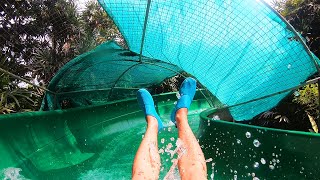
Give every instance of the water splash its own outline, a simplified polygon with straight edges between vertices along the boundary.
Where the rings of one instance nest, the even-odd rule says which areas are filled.
[[[5,169],[1,172],[3,172],[4,178],[3,180],[28,180],[28,179],[24,177],[24,176],[20,174],[20,170],[21,171],[23,170],[19,168],[10,167]]]
[[[169,171],[164,178],[164,180],[170,180],[175,179],[175,169],[178,163],[178,161],[185,153],[186,155],[187,150],[184,145],[182,141],[178,138],[176,142],[176,148],[175,150],[171,152],[171,159],[173,156],[173,155],[177,153],[178,155],[177,159],[172,159],[172,163],[173,163],[172,166],[171,166]]]

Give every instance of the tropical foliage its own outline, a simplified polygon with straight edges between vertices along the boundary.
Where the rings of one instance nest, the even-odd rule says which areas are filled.
[[[53,76],[63,65],[76,56],[89,50],[107,40],[115,39],[125,47],[125,44],[119,32],[109,17],[95,1],[88,2],[84,11],[80,12],[73,0],[23,0],[19,1],[13,0],[6,0],[0,4],[0,48],[2,52],[0,56],[0,67],[21,77],[42,86],[47,86]],[[43,91],[26,85],[4,73],[0,72],[0,114],[38,109]]]

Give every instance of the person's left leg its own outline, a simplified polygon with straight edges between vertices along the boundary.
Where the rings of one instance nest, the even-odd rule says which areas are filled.
[[[132,179],[151,179],[151,180],[159,178],[160,166],[161,165],[160,160],[160,156],[158,152],[158,143],[157,139],[158,135],[158,131],[162,129],[163,125],[161,120],[155,110],[154,103],[152,97],[148,91],[144,89],[140,89],[137,93],[137,96],[139,104],[146,116],[147,125],[147,129],[143,139],[135,156],[132,171]]]
[[[147,116],[146,118],[147,122],[147,130],[143,139],[141,143],[134,159],[134,162],[132,170],[132,179],[150,179],[154,180],[159,178],[160,166],[160,157],[158,151],[158,144],[157,140],[158,132],[158,123],[155,117],[151,116]]]

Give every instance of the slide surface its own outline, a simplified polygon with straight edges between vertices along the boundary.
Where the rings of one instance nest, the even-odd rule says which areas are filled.
[[[143,113],[138,107],[136,98],[123,101],[114,102],[106,105],[55,111],[23,113],[0,116],[0,178],[34,179],[130,179],[133,159],[145,131],[146,124]],[[320,136],[309,133],[300,133],[267,129],[214,120],[204,118],[211,110],[203,111],[209,107],[206,101],[198,93],[191,106],[189,114],[189,123],[197,136],[208,161],[208,178],[223,179],[237,178],[242,179],[252,179],[254,175],[260,179],[276,179],[282,177],[286,179],[317,179],[319,172],[319,158]],[[176,146],[177,136],[177,129],[172,124],[159,134],[159,152],[161,156],[161,168],[160,179],[164,178],[172,165],[172,160],[177,158],[177,154],[171,155]],[[158,95],[154,97],[157,110],[164,122],[168,124],[171,111],[177,98],[175,93]],[[178,178],[177,169],[172,175]]]

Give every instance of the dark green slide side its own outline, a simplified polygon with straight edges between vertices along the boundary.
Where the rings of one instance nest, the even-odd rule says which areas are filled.
[[[46,112],[38,112],[22,113],[0,116],[0,150],[1,158],[0,163],[1,179],[13,177],[19,179],[130,179],[133,159],[145,131],[146,124],[143,113],[138,107],[137,100],[133,98],[119,101],[115,101],[106,105],[93,106],[64,110],[58,110]],[[199,92],[191,106],[189,114],[189,123],[196,134],[207,159],[208,179],[288,179],[317,179],[320,171],[319,160],[320,136],[315,134],[298,132],[277,130],[250,126],[206,118],[215,110],[206,110],[209,106],[207,102]],[[159,133],[159,151],[162,161],[160,179],[164,178],[172,165],[172,160],[177,158],[176,154],[171,158],[171,153],[176,148],[177,131],[173,124]],[[154,97],[157,110],[164,121],[168,124],[171,111],[177,98],[175,93],[158,95]],[[179,173],[175,170],[174,177]]]

